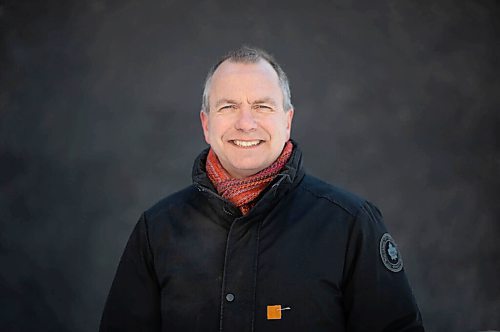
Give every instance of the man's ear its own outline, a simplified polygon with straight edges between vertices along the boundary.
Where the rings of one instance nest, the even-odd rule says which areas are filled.
[[[290,135],[292,123],[294,113],[294,109],[292,108],[290,108],[286,113],[286,127],[288,135],[288,140],[290,137]]]
[[[210,145],[209,134],[208,136],[209,131],[208,127],[209,117],[207,113],[205,111],[201,110],[200,113],[200,119],[204,135],[206,143]]]

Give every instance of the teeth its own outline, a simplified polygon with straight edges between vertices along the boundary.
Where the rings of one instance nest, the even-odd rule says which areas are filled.
[[[247,141],[233,140],[234,144],[235,144],[242,147],[249,147],[258,145],[260,142],[259,140],[251,141]]]

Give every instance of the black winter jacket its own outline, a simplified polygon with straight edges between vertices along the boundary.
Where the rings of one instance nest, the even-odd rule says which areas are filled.
[[[379,210],[370,203],[304,173],[301,164],[301,154],[295,143],[294,152],[285,168],[260,196],[257,203],[245,217],[235,206],[218,195],[205,172],[206,150],[198,157],[193,170],[193,185],[162,200],[143,213],[131,235],[122,257],[105,306],[100,331],[222,331],[226,332],[305,331],[346,331],[359,332],[424,331],[419,312],[402,267],[402,261],[392,239],[387,233]],[[281,315],[281,319],[272,319],[273,313]]]

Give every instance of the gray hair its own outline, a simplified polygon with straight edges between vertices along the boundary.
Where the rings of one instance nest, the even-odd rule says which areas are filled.
[[[288,78],[284,71],[270,54],[263,50],[256,48],[246,46],[242,46],[241,48],[231,51],[221,58],[219,60],[210,70],[207,75],[204,86],[202,101],[202,111],[209,113],[209,92],[211,81],[215,71],[223,62],[227,60],[234,63],[256,63],[261,60],[268,62],[275,70],[278,76],[279,82],[283,95],[283,106],[285,111],[289,110],[293,107],[291,103],[291,96]]]

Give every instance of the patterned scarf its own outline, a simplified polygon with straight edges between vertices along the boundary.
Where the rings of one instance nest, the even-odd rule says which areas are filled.
[[[248,177],[239,179],[231,177],[223,167],[212,149],[210,149],[208,155],[206,163],[206,168],[208,176],[211,181],[220,195],[231,202],[239,208],[243,215],[246,215],[255,204],[254,200],[277,175],[288,161],[291,155],[293,148],[291,141],[287,141],[281,154],[274,163],[257,173]]]

